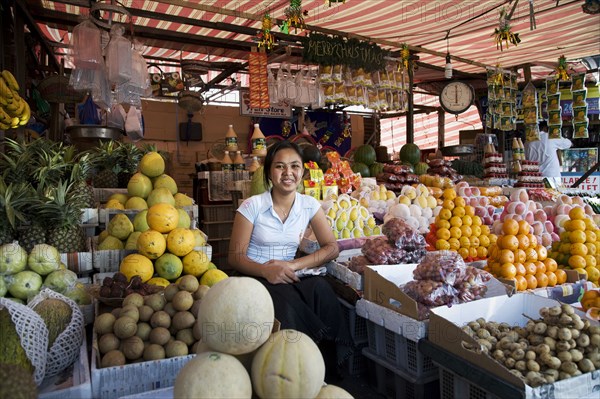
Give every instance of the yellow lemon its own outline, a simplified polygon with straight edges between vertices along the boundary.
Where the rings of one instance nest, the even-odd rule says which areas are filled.
[[[206,285],[210,287],[222,280],[228,278],[228,275],[222,271],[218,269],[210,269],[205,272],[200,279],[200,285]]]
[[[448,250],[450,249],[450,245],[447,240],[438,239],[436,242],[436,249],[439,250]]]
[[[450,229],[451,226],[448,220],[441,219],[437,219],[435,223],[436,228],[441,229],[441,228]]]
[[[575,269],[580,268],[585,268],[586,266],[586,262],[584,257],[580,255],[572,255],[570,258],[569,256],[568,265]]]
[[[154,271],[154,267],[151,260],[145,256],[138,254],[130,254],[125,257],[121,262],[119,271],[124,274],[129,281],[133,276],[138,275],[142,280],[142,282],[146,282],[152,278]]]
[[[453,237],[447,240],[450,246],[450,250],[457,251],[460,247],[460,243],[458,239]]]
[[[452,216],[451,210],[444,208],[442,208],[439,213],[438,217],[443,220],[449,220],[453,217]]]
[[[451,234],[449,230],[445,228],[441,228],[436,231],[436,236],[438,239],[447,240],[451,237]]]
[[[586,216],[584,209],[582,207],[576,206],[569,211],[569,218],[572,220],[581,220],[585,218]]]
[[[184,256],[182,260],[183,264],[183,273],[187,275],[192,275],[196,277],[199,277],[207,271],[209,267],[210,261],[207,255],[204,251],[192,251]]]
[[[461,217],[457,216],[453,216],[450,218],[450,222],[451,226],[455,226],[458,227],[462,226],[462,221]]]

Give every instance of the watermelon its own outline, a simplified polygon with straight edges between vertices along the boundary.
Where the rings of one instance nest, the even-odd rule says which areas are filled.
[[[302,152],[303,162],[305,163],[309,163],[307,162],[312,161],[318,164],[321,160],[321,153],[319,149],[315,146],[313,145],[309,145],[302,147]]]
[[[369,168],[366,164],[359,162],[354,162],[354,163],[351,168],[354,173],[360,173],[362,178],[363,177],[370,177],[370,173]]]
[[[373,164],[376,160],[376,154],[375,150],[372,146],[368,145],[362,145],[355,150],[353,157],[354,161],[369,166]]]
[[[385,166],[381,163],[376,162],[369,166],[370,176],[373,177],[378,177],[376,176],[383,172],[383,166]]]
[[[416,144],[412,143],[408,143],[403,145],[400,151],[400,160],[404,163],[415,165],[420,161],[420,149]]]
[[[426,174],[429,167],[427,163],[423,162],[420,162],[416,164],[414,168],[415,174],[420,175]]]

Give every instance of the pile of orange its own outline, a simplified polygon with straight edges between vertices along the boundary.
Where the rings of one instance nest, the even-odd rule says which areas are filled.
[[[600,291],[596,290],[589,290],[584,293],[580,301],[581,304],[585,312],[586,311],[587,312],[590,308],[595,307],[600,308]]]
[[[586,215],[582,207],[573,207],[569,213],[569,220],[564,223],[565,230],[560,235],[560,240],[553,243],[550,256],[554,258],[561,268],[577,270],[579,274],[585,275],[587,280],[598,286],[600,275],[600,231],[591,218]]]
[[[483,224],[482,219],[478,216],[474,214],[475,208],[466,204],[465,198],[457,195],[456,191],[452,188],[446,188],[442,195],[442,208],[436,217],[433,229],[430,233],[435,236],[434,247],[438,250],[452,250],[458,252],[464,260],[486,259],[488,256],[488,249],[491,244],[495,243],[496,239],[496,235],[490,233],[489,226]]]
[[[488,263],[485,269],[497,277],[514,281],[517,291],[553,286],[566,282],[567,277],[565,271],[558,268],[557,262],[548,256],[547,249],[541,244],[537,242],[537,238],[532,233],[532,229],[528,222],[521,220],[507,219],[503,222],[502,229],[503,234],[498,236],[496,243],[490,246],[489,251]]]

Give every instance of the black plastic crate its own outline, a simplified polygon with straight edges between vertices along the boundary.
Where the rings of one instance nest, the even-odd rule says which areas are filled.
[[[341,303],[345,318],[347,322],[349,327],[352,340],[355,345],[363,344],[368,342],[367,327],[367,320],[361,317],[356,314],[355,306],[352,305],[345,300],[338,297],[339,302]]]

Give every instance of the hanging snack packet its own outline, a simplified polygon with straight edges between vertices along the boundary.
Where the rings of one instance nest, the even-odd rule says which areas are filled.
[[[561,94],[559,91],[559,93],[547,95],[547,109],[550,110],[556,110],[560,109],[560,100]]]
[[[572,92],[573,100],[573,107],[576,107],[583,106],[587,105],[586,101],[587,95],[587,89],[583,88],[585,89],[580,90],[576,90]]]
[[[341,65],[335,65],[333,66],[332,77],[332,81],[337,83],[338,82],[343,82],[343,66]]]
[[[572,88],[570,89],[573,91],[581,90],[585,88],[585,73],[575,73],[571,75]]]
[[[574,129],[573,138],[577,139],[582,138],[587,138],[589,137],[588,130],[588,121],[585,121],[581,122],[574,122]]]
[[[555,76],[551,76],[546,79],[546,95],[554,94],[559,93],[558,80],[559,79]]]
[[[540,139],[538,125],[536,124],[527,124],[527,122],[526,121],[525,128],[525,133],[526,141],[528,142],[537,141]]]
[[[537,107],[533,106],[534,107],[528,106],[530,107],[524,107],[523,110],[523,120],[525,124],[536,124],[537,122]]]
[[[584,106],[573,106],[573,121],[576,122],[582,122],[587,121],[587,108],[588,110],[587,104]]]
[[[319,65],[319,80],[323,83],[332,82],[332,74],[333,66],[327,65],[323,66],[322,64],[320,67]]]
[[[562,136],[562,132],[561,134],[562,128],[562,124],[558,124],[560,125],[552,125],[548,126],[548,129],[549,139],[560,139]]]
[[[562,120],[561,116],[562,110],[559,106],[559,109],[555,110],[548,110],[548,125],[557,125],[562,124]]]

